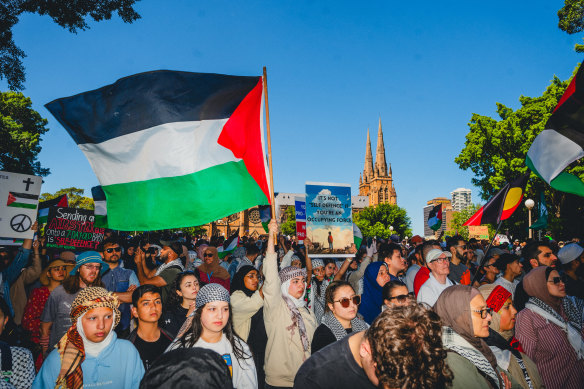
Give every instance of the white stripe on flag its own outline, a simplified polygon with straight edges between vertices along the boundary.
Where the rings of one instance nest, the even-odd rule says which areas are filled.
[[[546,129],[537,136],[530,148],[527,154],[539,174],[548,184],[558,175],[571,163],[575,160],[584,157],[584,150],[575,142],[554,130]]]
[[[79,148],[84,152],[102,186],[161,178],[188,175],[218,165],[233,161],[239,161],[230,150],[218,144],[217,140],[224,126],[228,119],[212,120],[168,123],[125,135],[97,144],[80,144]]]

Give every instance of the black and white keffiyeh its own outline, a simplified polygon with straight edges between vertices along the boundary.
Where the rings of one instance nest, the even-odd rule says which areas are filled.
[[[229,303],[230,301],[230,296],[228,291],[222,286],[213,282],[202,287],[197,294],[196,299],[196,310],[202,307],[207,303],[215,301],[223,301]]]
[[[323,315],[322,323],[331,330],[337,341],[347,336],[346,330],[330,310]],[[351,323],[352,332],[358,332],[369,329],[369,325],[365,322],[357,317],[350,321]]]
[[[180,267],[181,270],[184,271],[184,268],[180,259],[178,258],[172,261],[161,265],[157,270],[155,274],[157,277],[161,273],[166,269],[170,267],[175,266]]]

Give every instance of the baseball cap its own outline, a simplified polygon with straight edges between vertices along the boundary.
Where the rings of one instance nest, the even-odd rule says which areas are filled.
[[[566,264],[571,262],[580,256],[584,250],[581,246],[576,243],[571,243],[566,245],[560,249],[557,256],[561,264]]]
[[[451,253],[447,251],[443,251],[439,249],[432,249],[427,253],[426,258],[426,263],[428,264],[440,257],[442,254],[446,254],[444,255],[449,258],[453,256],[452,255]]]

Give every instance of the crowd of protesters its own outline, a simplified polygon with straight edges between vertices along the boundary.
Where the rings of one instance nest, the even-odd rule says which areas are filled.
[[[584,384],[584,249],[577,240],[568,242],[540,241],[515,242],[496,245],[456,236],[440,241],[415,237],[401,243],[398,238],[364,240],[362,246],[351,248],[355,256],[341,260],[308,257],[309,240],[299,243],[278,233],[278,223],[271,221],[268,234],[255,239],[243,236],[234,251],[225,252],[223,239],[150,233],[134,236],[109,230],[97,251],[56,251],[45,248],[43,239],[25,240],[21,246],[0,246],[0,322],[1,388],[38,388],[300,388],[581,388]]]

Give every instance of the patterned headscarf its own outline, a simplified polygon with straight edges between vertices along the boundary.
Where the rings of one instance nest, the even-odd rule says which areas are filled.
[[[501,331],[500,324],[500,316],[499,312],[507,300],[512,296],[509,291],[500,285],[487,284],[479,287],[478,289],[486,300],[487,306],[493,309],[492,316],[489,326],[491,329],[499,333],[504,339],[509,340],[513,337],[514,330]]]
[[[83,387],[83,374],[81,365],[85,358],[85,349],[83,340],[77,328],[78,319],[92,309],[102,307],[110,308],[113,310],[115,321],[111,331],[118,325],[121,317],[120,311],[118,310],[119,302],[115,295],[103,288],[99,287],[88,287],[81,290],[73,302],[71,306],[70,316],[73,324],[57,344],[57,346],[61,361],[61,368],[57,379],[55,388],[72,389],[78,389]]]

